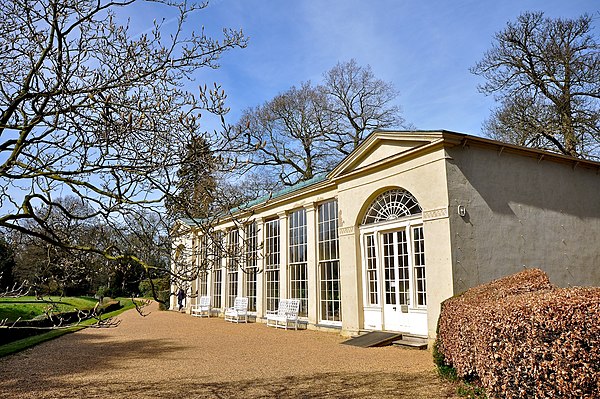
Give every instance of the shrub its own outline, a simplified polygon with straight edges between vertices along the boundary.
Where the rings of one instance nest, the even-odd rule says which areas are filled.
[[[99,286],[96,291],[95,296],[98,299],[103,299],[107,294],[109,290],[108,289],[106,286]]]
[[[504,298],[526,292],[551,289],[553,288],[546,274],[538,269],[528,269],[519,273],[472,288],[460,295],[449,299],[443,302],[438,325],[438,350],[444,357],[446,363],[453,366],[460,377],[466,377],[475,374],[475,344],[479,338],[478,333],[475,329],[479,324],[486,321],[481,312],[486,305],[492,305]]]
[[[514,398],[596,398],[600,397],[600,310],[600,288],[577,288],[561,289],[553,287],[544,273],[535,268],[471,289],[460,296],[444,301],[439,322],[437,349],[445,364],[454,366],[459,377],[477,377],[491,397]]]

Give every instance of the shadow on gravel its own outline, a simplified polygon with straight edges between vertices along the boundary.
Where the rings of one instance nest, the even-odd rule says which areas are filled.
[[[233,398],[237,397],[254,399],[263,398],[290,398],[294,399],[309,398],[391,398],[431,399],[432,397],[451,398],[454,391],[450,390],[449,395],[439,396],[436,392],[442,392],[445,388],[434,378],[428,378],[424,375],[383,373],[355,373],[351,374],[339,373],[328,373],[307,376],[289,377],[273,380],[243,381],[228,383],[206,384],[199,384],[188,388],[194,398]],[[183,394],[184,390],[175,393]],[[439,384],[435,389],[432,385]]]
[[[38,352],[43,351],[44,347],[35,347],[7,357],[0,360],[0,398],[9,397],[55,398],[50,392],[56,391],[60,392],[65,388],[70,389],[66,380],[76,374],[93,374],[99,370],[113,369],[122,370],[120,365],[124,361],[139,360],[140,372],[147,359],[153,359],[159,362],[161,358],[171,358],[177,356],[178,352],[189,350],[187,346],[178,344],[170,340],[150,339],[152,340],[134,339],[124,342],[106,342],[101,334],[97,335],[71,334],[69,338],[69,346],[64,348],[58,347],[56,352],[50,352],[42,356],[36,356],[35,364],[28,365],[29,351],[34,350]],[[23,394],[22,379],[33,379],[40,392],[28,392],[29,396],[17,396]],[[79,353],[61,354],[62,350],[68,350],[72,348],[86,348]],[[14,364],[18,364],[22,369],[15,369]],[[114,375],[118,381],[123,375]],[[86,397],[83,390],[81,396],[72,397]],[[3,397],[4,392],[13,393]],[[139,370],[131,370],[132,375]],[[11,358],[15,358],[16,362],[11,362]],[[107,381],[108,386],[114,381]],[[7,368],[10,363],[13,367]]]
[[[441,383],[437,378],[422,374],[362,373],[323,373],[306,376],[296,376],[277,379],[266,379],[235,381],[227,383],[205,383],[183,379],[154,382],[136,380],[128,383],[127,375],[120,375],[119,381],[108,381],[103,385],[88,385],[78,386],[66,384],[55,386],[52,391],[44,390],[40,387],[40,392],[33,393],[32,397],[57,399],[64,398],[147,398],[234,398],[254,399],[263,398],[288,398],[292,399],[309,398],[408,398],[412,399],[455,398],[454,389]],[[144,373],[142,368],[139,372]]]

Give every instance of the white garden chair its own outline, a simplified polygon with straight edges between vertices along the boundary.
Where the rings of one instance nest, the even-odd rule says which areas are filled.
[[[277,311],[268,311],[266,316],[267,320],[267,326],[272,326],[276,328],[283,328],[287,330],[291,322],[296,331],[298,328],[298,317],[300,302],[298,299],[281,299],[279,302]]]
[[[191,306],[191,315],[193,316],[202,317],[207,316],[205,317],[210,317],[212,309],[211,310],[210,296],[200,296],[197,304]]]
[[[236,297],[234,301],[234,306],[225,310],[225,320],[228,321],[238,323],[242,322],[247,323],[248,321],[248,297]]]

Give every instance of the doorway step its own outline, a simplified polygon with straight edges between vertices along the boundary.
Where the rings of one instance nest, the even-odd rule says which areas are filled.
[[[425,338],[408,334],[402,334],[401,339],[392,341],[392,345],[399,347],[415,349],[423,350],[427,349],[428,345],[428,340]]]
[[[360,335],[354,337],[341,343],[343,344],[361,347],[377,347],[393,345],[400,347],[420,349],[427,349],[427,339],[422,337],[394,332],[375,331],[363,332],[361,331]]]

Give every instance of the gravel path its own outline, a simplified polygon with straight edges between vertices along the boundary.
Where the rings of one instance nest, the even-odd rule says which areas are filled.
[[[437,379],[429,351],[407,350],[391,347],[365,349],[338,344],[345,339],[336,334],[312,331],[293,331],[276,330],[259,323],[235,325],[216,318],[200,319],[182,313],[158,311],[152,304],[148,317],[141,317],[133,309],[120,315],[122,322],[117,328],[95,329],[89,328],[42,344],[18,354],[0,360],[0,398],[230,398],[311,398],[315,397],[350,398],[454,398],[454,387]]]

